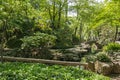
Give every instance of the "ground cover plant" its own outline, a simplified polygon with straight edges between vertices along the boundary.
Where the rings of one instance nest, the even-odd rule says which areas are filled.
[[[0,63],[0,80],[110,80],[109,78],[101,75],[95,74],[95,73],[84,70],[80,69],[82,68],[77,67],[63,66],[53,65],[51,66],[42,64],[34,63],[24,63],[12,62],[14,63],[9,62],[9,63],[7,62],[3,64]]]
[[[103,50],[108,52],[113,51],[119,51],[120,49],[120,44],[118,43],[108,43],[107,45],[103,47]]]

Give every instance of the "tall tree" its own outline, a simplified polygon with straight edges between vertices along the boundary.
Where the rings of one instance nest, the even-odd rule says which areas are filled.
[[[72,0],[73,3],[74,1],[73,8],[73,9],[77,15],[76,17],[76,21],[77,20],[79,25],[75,28],[75,34],[77,30],[79,32],[77,32],[79,35],[79,37],[81,43],[84,39],[86,34],[86,31],[88,31],[88,27],[90,24],[91,21],[92,23],[92,18],[94,18],[95,10],[95,6],[97,3],[93,0]]]
[[[120,12],[120,1],[118,0],[107,0],[105,3],[104,1],[105,5],[105,6],[102,11],[97,17],[95,20],[96,21],[97,21],[95,25],[97,26],[95,27],[103,26],[108,24],[116,28],[115,36],[114,37],[114,42],[117,38],[117,36],[120,25],[120,14],[119,16]]]

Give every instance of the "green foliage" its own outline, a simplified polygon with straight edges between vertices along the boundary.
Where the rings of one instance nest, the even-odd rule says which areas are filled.
[[[37,33],[33,33],[35,34],[31,36],[26,36],[20,40],[24,41],[23,42],[22,47],[21,45],[22,49],[29,48],[45,48],[43,47],[47,48],[52,46],[56,43],[55,42],[56,37],[52,35],[49,35],[44,33],[36,32]]]
[[[57,38],[55,48],[65,48],[73,46],[72,45],[72,33],[70,28],[68,27],[66,27],[55,31],[55,33],[54,33]]]
[[[100,52],[98,53],[97,54],[97,60],[101,61],[102,62],[111,62],[111,60],[109,56],[104,52]]]
[[[106,52],[98,52],[97,54],[93,55],[92,54],[84,56],[81,61],[82,62],[94,62],[98,60],[98,61],[105,62],[111,62],[111,57],[110,59],[109,54],[108,56]]]
[[[81,62],[95,62],[97,59],[95,55],[86,55],[86,56],[82,58]]]
[[[56,48],[66,48],[74,46],[72,42],[78,42],[77,44],[80,44],[78,43],[83,41],[94,40],[99,40],[98,42],[103,45],[107,43],[112,41],[115,36],[114,35],[115,31],[113,26],[119,27],[120,25],[120,1],[118,0],[109,0],[105,3],[103,2],[102,4],[98,2],[96,1],[98,0],[71,0],[69,3],[69,0],[0,0],[0,43],[2,43],[2,47],[5,48],[5,47],[14,48],[19,47],[20,44],[21,46],[21,40],[23,43],[21,47],[24,49],[28,47],[30,52],[34,48],[39,48],[41,49],[50,47],[54,46]],[[108,45],[105,50],[119,50],[119,46],[117,45]],[[91,50],[94,54],[97,48],[93,45]],[[90,25],[97,27],[100,27],[96,30],[92,30]],[[68,16],[69,12],[73,14],[75,13],[76,16]],[[37,31],[44,32],[42,33],[38,33]],[[34,35],[30,36],[30,35],[34,33],[36,33]],[[44,34],[48,33],[53,35]],[[7,47],[6,45],[7,42]]]
[[[22,43],[23,42],[19,39],[17,39],[13,38],[13,39],[8,40],[6,44],[8,48],[20,48]]]
[[[105,44],[109,43],[114,40],[115,35],[112,33],[115,33],[115,28],[109,25],[103,25],[105,26],[98,27],[96,31],[98,31],[99,39],[98,37],[98,42],[102,45],[107,45]]]
[[[42,64],[25,63],[21,63],[15,62],[13,63],[7,63],[1,64],[0,62],[0,79],[3,80],[110,80],[110,78],[100,75],[96,74],[95,73],[84,70],[82,70],[78,67],[62,66],[55,65],[51,66],[46,65]]]
[[[78,37],[74,35],[72,35],[72,43],[75,44],[79,44],[80,41]]]
[[[100,15],[99,13],[98,15],[95,19],[97,20],[94,20],[98,22],[94,23],[97,25],[94,27],[99,27],[104,25],[109,24],[114,27],[117,26],[119,26],[120,24],[119,20],[120,18],[120,14],[119,16],[120,12],[120,9],[119,11],[120,5],[120,1],[119,0],[115,1],[117,0],[108,0],[103,4],[105,4],[101,12],[100,11]]]
[[[1,0],[0,5],[0,37],[1,35],[3,40],[4,38],[4,42],[2,42],[6,45],[7,42],[8,44],[10,40],[11,42],[12,43],[16,43],[20,41],[18,40],[25,35],[27,34],[27,35],[31,33],[32,32],[31,30],[34,25],[34,20],[32,19],[36,16],[37,17],[36,13],[35,15],[36,11],[35,10],[29,2],[30,0],[19,1],[17,0],[18,1],[14,0],[11,1],[7,0]],[[16,46],[18,47],[18,46],[14,44],[12,47],[12,44],[11,44],[6,46],[12,48]],[[13,40],[11,41],[11,38],[12,38],[15,37],[16,39],[17,40]],[[18,45],[20,45],[19,43]]]
[[[108,43],[107,45],[103,47],[103,50],[106,51],[119,51],[120,49],[120,44],[118,43]]]

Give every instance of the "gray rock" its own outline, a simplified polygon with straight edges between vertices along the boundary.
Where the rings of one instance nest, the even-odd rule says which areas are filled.
[[[88,65],[88,70],[93,71],[94,73],[95,69],[95,65],[94,62],[89,62]]]
[[[102,73],[100,74],[106,75],[111,74],[113,69],[113,63],[107,63],[96,61],[95,64],[95,71],[98,73]]]
[[[113,73],[118,74],[120,74],[120,61],[116,62],[118,61],[112,63],[114,64],[113,68]]]

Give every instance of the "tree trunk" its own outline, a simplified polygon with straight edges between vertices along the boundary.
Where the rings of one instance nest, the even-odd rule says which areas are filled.
[[[114,41],[114,43],[117,39],[118,31],[118,26],[116,26],[115,34]]]
[[[1,55],[1,63],[3,63],[3,51],[2,47],[0,51]]]
[[[2,47],[2,42],[0,46],[0,51],[1,59],[1,63],[3,63],[3,58]]]
[[[69,21],[68,20],[68,0],[65,0],[66,5],[65,10],[65,15],[66,21],[65,22]]]
[[[3,39],[4,35],[2,33],[2,38],[0,47],[1,59],[1,63],[3,63],[3,52],[4,50],[3,51],[4,47],[3,49],[4,45],[4,37]]]
[[[77,35],[77,31],[78,27],[77,26],[74,30],[74,35],[76,36]]]
[[[58,26],[56,27],[60,28],[61,24],[60,26],[61,22],[61,11],[62,9],[61,8],[62,6],[60,2],[59,6],[59,10],[58,13],[59,11],[58,16]]]
[[[80,24],[80,44],[82,41],[82,31],[83,27],[82,29],[83,25],[82,27],[82,21]]]
[[[56,12],[55,5],[55,1],[53,1],[53,13],[52,17],[53,15],[52,20],[52,28],[55,29],[55,16],[56,18],[55,10]]]
[[[3,64],[3,53],[5,45],[4,47],[4,45],[6,41],[6,35],[7,25],[6,20],[3,20],[3,25],[2,32],[2,36],[0,48],[1,57],[1,61]]]

